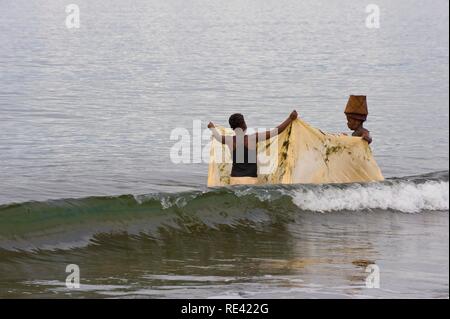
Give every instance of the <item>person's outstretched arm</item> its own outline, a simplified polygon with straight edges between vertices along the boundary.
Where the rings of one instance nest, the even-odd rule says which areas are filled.
[[[368,144],[371,144],[372,142],[372,137],[370,136],[370,132],[366,129],[364,129],[361,136],[364,140],[368,142]]]
[[[215,126],[211,121],[208,125],[208,127],[212,132],[214,138],[219,142],[223,144],[231,145],[233,140],[233,137],[231,136],[227,136],[221,135],[219,131],[215,128]]]
[[[266,131],[266,132],[257,133],[257,142],[269,139],[282,133],[298,116],[298,114],[296,110],[294,110],[285,121],[275,128],[271,130]]]
[[[215,127],[215,125],[211,122],[209,122],[208,127],[211,131],[212,133],[214,138],[219,142],[223,144],[225,144],[225,136],[223,136],[219,133]]]

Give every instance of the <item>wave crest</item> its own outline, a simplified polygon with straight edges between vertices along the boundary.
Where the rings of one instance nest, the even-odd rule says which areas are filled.
[[[293,201],[300,209],[305,210],[322,212],[343,211],[357,211],[371,209],[392,210],[407,213],[416,213],[426,210],[449,210],[449,183],[441,181],[431,181],[421,184],[416,184],[412,182],[388,183],[361,185],[352,185],[344,188],[332,187],[323,187],[316,189],[305,189],[294,192]]]
[[[161,193],[135,196],[131,195],[52,200],[41,202],[28,202],[0,206],[0,249],[12,250],[61,249],[69,249],[95,243],[95,238],[103,234],[123,234],[140,236],[144,234],[156,239],[161,233],[182,232],[194,233],[209,230],[223,230],[239,227],[263,229],[266,224],[290,222],[302,213],[311,212],[332,213],[342,211],[360,212],[369,211],[388,211],[406,213],[426,213],[430,211],[449,211],[449,189],[448,172],[439,172],[429,175],[392,179],[380,183],[362,184],[296,185],[279,185],[250,187],[244,186],[211,189],[171,194]]]

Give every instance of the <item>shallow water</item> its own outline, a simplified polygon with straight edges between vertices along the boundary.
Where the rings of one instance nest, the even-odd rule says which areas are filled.
[[[376,1],[381,10],[381,28],[376,30],[365,28],[365,5],[359,1],[199,1],[76,1],[81,11],[81,29],[69,31],[64,24],[66,16],[64,4],[53,1],[0,1],[0,220],[0,297],[266,297],[270,298],[351,297],[429,297],[448,298],[449,249],[448,206],[449,132],[448,1]],[[225,125],[230,113],[243,112],[250,126],[270,128],[280,123],[294,107],[306,121],[327,132],[347,131],[343,111],[349,94],[367,94],[370,114],[366,127],[372,131],[375,156],[388,182],[368,185],[267,187],[206,190],[207,164],[171,164],[171,130],[177,126],[192,131],[193,119]],[[81,272],[81,290],[69,290],[65,286],[67,264],[78,264]],[[366,288],[367,265],[376,264],[380,272],[380,289]]]
[[[448,253],[449,249],[448,216],[449,196],[448,171],[372,184],[264,186],[252,187],[242,186],[172,194],[157,193],[139,196],[95,197],[24,203],[0,206],[0,296],[5,297],[127,297],[176,298],[190,297],[215,298],[351,298],[385,297],[400,298],[448,298]],[[66,288],[66,266],[76,264],[80,268],[81,288],[73,289]],[[371,268],[377,266],[379,285],[376,289],[365,284]]]
[[[392,298],[448,298],[448,213],[429,212],[414,221],[406,215],[389,212],[345,213],[334,214],[307,213],[292,217],[293,221],[273,220],[255,230],[246,226],[228,227],[187,232],[173,230],[162,233],[157,240],[145,236],[133,237],[122,235],[98,237],[90,248],[34,254],[2,253],[2,271],[8,271],[9,277],[1,283],[3,297],[25,297],[29,296],[50,297],[113,297],[192,298],[359,298],[375,297]],[[80,264],[81,289],[66,289],[65,264]],[[376,263],[380,271],[380,289],[366,288],[366,265]],[[9,264],[4,260],[15,260]]]

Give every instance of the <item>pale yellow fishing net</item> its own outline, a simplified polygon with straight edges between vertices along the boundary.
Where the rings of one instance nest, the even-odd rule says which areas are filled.
[[[257,149],[258,165],[258,184],[282,184],[311,183],[315,184],[330,183],[371,182],[385,180],[374,158],[370,147],[362,138],[349,136],[328,134],[312,127],[298,118],[281,134],[268,140],[258,143]],[[229,185],[232,162],[229,148],[212,138],[208,176],[208,187]],[[231,129],[218,127],[219,132],[223,135],[235,135]]]

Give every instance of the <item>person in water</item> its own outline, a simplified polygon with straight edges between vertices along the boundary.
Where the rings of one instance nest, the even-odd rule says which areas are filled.
[[[367,120],[368,112],[366,96],[360,96],[350,95],[345,111],[347,119],[347,125],[349,129],[353,131],[352,136],[362,137],[366,141],[370,144],[372,141],[369,131],[363,127],[363,123]]]
[[[232,114],[229,119],[229,124],[236,134],[233,136],[224,136],[219,133],[212,122],[208,123],[208,128],[212,131],[214,138],[218,141],[228,146],[232,155],[233,162],[232,167],[230,182],[231,185],[244,184],[257,184],[257,160],[256,156],[257,152],[256,146],[258,142],[271,138],[283,132],[298,116],[297,112],[294,109],[287,119],[274,129],[262,132],[258,132],[251,134],[246,134],[247,126],[243,115],[239,113]]]

